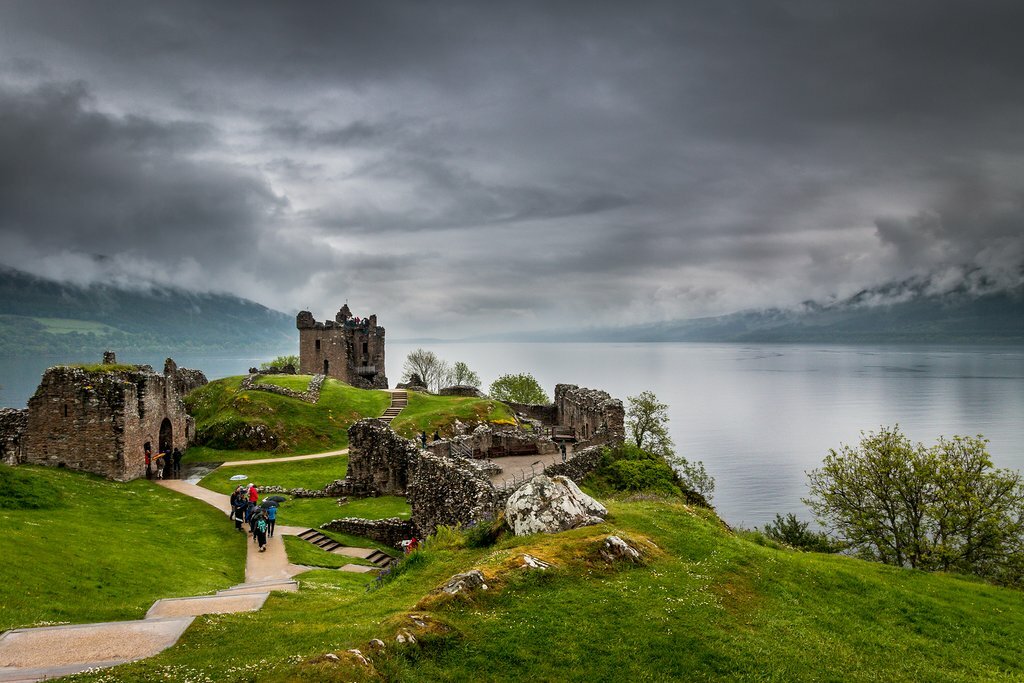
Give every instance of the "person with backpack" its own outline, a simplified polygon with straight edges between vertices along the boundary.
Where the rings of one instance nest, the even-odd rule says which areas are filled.
[[[268,531],[269,537],[273,538],[276,521],[277,506],[272,505],[266,509],[266,519],[268,523]]]
[[[259,548],[259,552],[264,552],[266,549],[267,540],[268,522],[264,514],[258,514],[254,517],[253,532],[255,540]]]

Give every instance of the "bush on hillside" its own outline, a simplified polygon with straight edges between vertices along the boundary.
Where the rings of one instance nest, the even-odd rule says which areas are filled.
[[[278,435],[265,424],[261,422],[232,418],[213,423],[197,431],[196,438],[197,445],[222,450],[273,451],[279,446],[280,442]]]
[[[264,362],[260,364],[260,368],[264,370],[268,370],[272,368],[282,369],[290,365],[298,370],[300,363],[298,355],[281,355],[270,361]]]
[[[32,472],[23,472],[14,467],[0,464],[0,509],[16,509],[25,510],[52,509],[62,506],[62,496],[61,491],[48,482],[36,476],[32,476]]]
[[[843,546],[823,532],[810,530],[809,523],[798,519],[795,514],[789,513],[785,517],[776,513],[775,520],[764,525],[763,532],[767,537],[796,549],[806,551],[826,553],[835,553],[841,551]]]

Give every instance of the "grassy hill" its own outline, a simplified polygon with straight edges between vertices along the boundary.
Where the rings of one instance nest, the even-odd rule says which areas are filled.
[[[463,535],[443,531],[408,561],[396,577],[367,593],[367,578],[320,570],[300,575],[301,589],[297,594],[273,596],[259,613],[199,617],[178,646],[152,659],[107,672],[82,676],[79,680],[349,681],[353,680],[608,681],[634,680],[809,681],[965,681],[1019,679],[1024,673],[1024,594],[955,576],[926,574],[851,559],[764,547],[730,531],[709,511],[668,500],[609,500],[609,522],[553,536],[505,537],[491,548],[472,548]],[[595,554],[602,539],[613,532],[648,549],[644,565],[608,565]],[[490,589],[467,596],[441,597],[433,591],[452,575],[475,567],[484,571]],[[547,571],[521,569],[523,552],[553,563]],[[369,667],[357,663],[344,651],[356,647],[372,659]],[[417,644],[396,644],[395,635],[406,628],[416,636]],[[388,646],[380,653],[367,647],[370,638],[381,638]],[[340,655],[337,663],[322,657],[328,651]]]
[[[294,346],[296,335],[293,317],[245,299],[223,294],[190,292],[185,290],[142,283],[136,288],[99,284],[82,286],[45,279],[12,269],[0,267],[0,355],[87,353],[91,355],[109,347],[122,352],[163,352],[172,348],[179,351],[260,350],[276,351]]]
[[[84,623],[141,618],[156,599],[200,594],[228,587],[242,580],[246,548],[219,511],[203,503],[166,490],[144,480],[127,483],[110,482],[94,476],[50,468],[22,466],[15,468],[0,465],[0,609],[0,629],[59,623]]]
[[[320,400],[315,404],[259,390],[241,390],[242,375],[214,381],[190,393],[185,400],[189,412],[195,417],[199,445],[190,448],[185,456],[187,462],[212,462],[319,452],[345,448],[348,444],[347,428],[360,419],[380,416],[391,402],[387,391],[359,389],[333,379],[327,379],[321,389]],[[409,405],[392,425],[404,437],[413,438],[423,430],[450,435],[456,420],[466,423],[489,421],[506,423],[514,419],[510,410],[499,402],[477,398],[425,396],[410,392]],[[273,375],[260,378],[260,382],[276,384],[297,391],[304,391],[312,378],[308,375]],[[253,428],[259,429],[258,434],[272,434],[273,438],[264,444],[258,443],[260,438],[247,436],[253,434]]]

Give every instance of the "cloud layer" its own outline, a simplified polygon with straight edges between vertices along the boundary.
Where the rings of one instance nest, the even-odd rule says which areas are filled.
[[[1024,88],[1024,45],[1016,34],[1024,9],[1016,2],[787,2],[494,3],[19,2],[0,3],[0,263],[77,281],[113,278],[130,285],[154,281],[237,293],[285,310],[309,308],[325,316],[347,298],[357,311],[378,311],[393,333],[447,336],[500,330],[658,320],[838,297],[891,280],[927,277],[936,291],[964,284],[986,289],[1020,285],[1024,260]]]

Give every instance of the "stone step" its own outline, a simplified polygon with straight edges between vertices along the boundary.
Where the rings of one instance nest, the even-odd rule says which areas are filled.
[[[269,592],[265,590],[257,593],[202,596],[181,598],[162,599],[155,602],[146,615],[145,619],[172,617],[197,616],[205,614],[234,613],[238,612],[253,611],[260,609],[269,596]]]
[[[276,591],[287,592],[296,592],[298,589],[298,583],[293,580],[277,580],[275,581],[266,581],[256,582],[249,584],[240,584],[224,590],[217,591],[216,595],[234,595]]]

